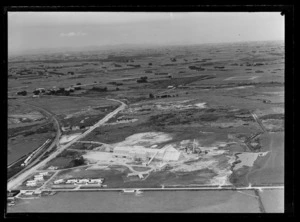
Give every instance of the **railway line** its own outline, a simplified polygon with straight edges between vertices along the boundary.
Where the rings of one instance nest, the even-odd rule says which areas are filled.
[[[118,100],[112,99],[107,99],[109,100],[117,102],[122,104],[119,107],[113,111],[100,120],[86,131],[68,143],[64,145],[59,145],[60,130],[59,128],[59,133],[57,133],[57,136],[53,142],[50,147],[57,145],[58,149],[56,150],[52,153],[45,159],[38,163],[40,159],[40,158],[37,159],[30,164],[29,163],[28,167],[13,177],[12,177],[10,181],[8,181],[7,188],[9,190],[11,190],[16,187],[30,175],[46,164],[49,161],[54,158],[66,149],[79,140],[83,138],[89,134],[91,132],[98,127],[102,125],[115,115],[126,107],[126,104]],[[48,150],[50,149],[49,147]]]
[[[60,135],[61,137],[61,132],[59,123],[57,119],[55,118],[55,114],[45,109],[31,104],[25,103],[23,103],[23,104],[34,107],[40,110],[53,120],[56,130],[56,135],[52,142],[46,150],[43,151],[45,152],[39,152],[37,156],[36,154],[35,156],[27,165],[27,166],[15,175],[11,177],[8,181],[8,187],[9,189],[9,184],[17,178],[24,173],[29,169],[39,162],[42,157],[47,151],[52,150],[52,149],[54,146],[58,146]]]

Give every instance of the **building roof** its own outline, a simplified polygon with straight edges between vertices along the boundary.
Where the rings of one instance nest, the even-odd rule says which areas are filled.
[[[148,152],[144,149],[130,149],[129,152],[131,154],[135,154],[146,155],[147,153]]]
[[[119,146],[121,147],[116,147],[114,148],[114,152],[119,151],[121,151],[132,154],[143,154],[150,153],[150,155],[157,153],[155,152],[163,153],[166,151],[163,149],[154,149],[144,148],[140,146]]]
[[[147,155],[147,153],[150,157],[156,154],[157,153],[156,157],[154,158],[160,158],[167,161],[170,160],[178,160],[181,154],[181,152],[176,149],[171,145],[168,146],[162,149],[152,149],[134,146],[129,146],[115,147],[114,152],[120,152],[125,153],[131,155]]]
[[[175,153],[180,152],[172,146],[168,146],[168,148],[167,146],[165,152],[177,152]]]

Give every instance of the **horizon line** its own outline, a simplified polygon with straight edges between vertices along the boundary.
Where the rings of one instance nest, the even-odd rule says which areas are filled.
[[[273,40],[249,40],[237,41],[217,42],[195,43],[169,43],[171,44],[165,43],[120,43],[114,44],[98,45],[76,46],[57,47],[41,48],[26,49],[21,51],[8,51],[8,57],[11,56],[17,56],[28,55],[32,54],[45,53],[46,52],[38,52],[41,51],[50,51],[49,54],[54,53],[56,53],[53,51],[66,50],[76,50],[83,49],[83,50],[86,48],[86,51],[93,51],[100,50],[101,47],[105,47],[108,48],[104,50],[109,50],[115,48],[113,47],[122,46],[141,46],[142,48],[146,48],[150,46],[152,46],[157,47],[155,46],[164,47],[173,47],[188,46],[199,45],[220,44],[227,44],[255,42],[264,42],[279,41],[283,41],[284,43],[284,39],[275,39]],[[96,48],[94,49],[87,49],[88,48]]]

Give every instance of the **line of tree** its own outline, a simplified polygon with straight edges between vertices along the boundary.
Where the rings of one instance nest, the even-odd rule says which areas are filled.
[[[18,95],[26,96],[27,95],[27,91],[23,90],[25,91],[21,91],[17,92],[17,96]]]
[[[147,81],[148,77],[146,76],[142,77],[139,77],[141,78],[137,80],[137,83],[147,83]]]
[[[92,87],[92,90],[95,91],[102,92],[106,92],[107,91],[107,87]]]
[[[189,66],[189,69],[194,70],[201,71],[206,70],[204,68],[195,66]]]

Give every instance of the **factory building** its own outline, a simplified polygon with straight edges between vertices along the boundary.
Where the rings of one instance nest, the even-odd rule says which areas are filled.
[[[113,155],[116,157],[122,157],[135,159],[133,158],[139,158],[143,160],[148,160],[154,157],[154,159],[164,161],[178,161],[181,156],[181,152],[177,150],[170,145],[166,147],[161,149],[148,149],[143,147],[135,146],[128,146],[116,147],[115,146]]]
[[[177,150],[173,147],[169,145],[170,146],[166,147],[164,154],[162,158],[165,161],[175,161],[179,160],[179,159],[181,156],[181,152]]]

